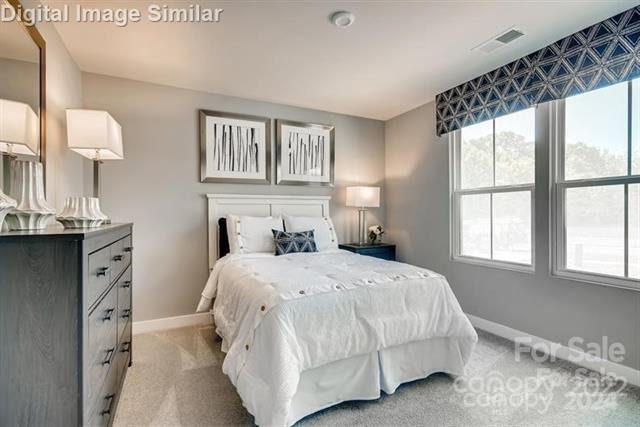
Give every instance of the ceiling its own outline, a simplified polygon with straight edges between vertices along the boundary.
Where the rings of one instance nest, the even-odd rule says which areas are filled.
[[[385,120],[433,100],[436,94],[531,52],[594,23],[639,4],[639,0],[571,1],[381,1],[342,2],[328,1],[195,1],[189,2],[155,2],[177,8],[197,3],[207,7],[224,9],[219,23],[151,23],[147,19],[121,27],[108,23],[92,24],[72,22],[56,24],[64,42],[82,70],[172,86]],[[473,47],[513,26],[522,29],[527,35],[488,55],[472,51]],[[148,1],[81,0],[68,2],[96,8],[138,7],[146,16]],[[329,15],[336,10],[348,10],[356,15],[355,24],[342,30],[330,24]],[[50,0],[50,6],[60,6],[59,2]]]

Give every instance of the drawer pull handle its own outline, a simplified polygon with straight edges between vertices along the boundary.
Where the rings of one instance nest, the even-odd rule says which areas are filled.
[[[130,317],[131,313],[131,309],[126,309],[122,311],[124,312],[123,313],[121,317],[124,319],[128,319]]]
[[[124,353],[130,352],[131,348],[131,341],[127,341],[122,344],[122,348],[121,352]]]
[[[120,286],[123,288],[129,288],[131,287],[131,283],[133,283],[130,280],[123,282],[124,283]]]
[[[113,257],[113,261],[119,262],[123,260],[124,258],[124,256],[122,255],[116,255]]]
[[[124,248],[124,252],[132,253],[131,252],[133,251],[134,247],[133,246],[129,246]]]
[[[105,397],[105,400],[108,400],[109,402],[108,408],[100,412],[101,417],[102,416],[110,414],[112,409],[113,403],[115,396],[115,394],[110,394]]]
[[[111,357],[113,353],[115,350],[115,348],[112,348],[106,351],[106,357],[104,361],[103,360],[102,365],[110,365],[111,361]]]
[[[100,276],[106,276],[106,273],[110,271],[111,270],[111,266],[107,267],[102,267],[98,269],[97,274],[98,278]]]
[[[105,310],[105,316],[101,319],[104,321],[109,321],[112,319],[112,315],[115,310],[116,309],[113,308]]]

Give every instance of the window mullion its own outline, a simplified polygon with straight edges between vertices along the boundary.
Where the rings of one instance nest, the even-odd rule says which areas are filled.
[[[566,174],[565,167],[565,110],[565,101],[562,99],[555,102],[554,116],[556,128],[551,130],[554,132],[556,144],[553,148],[556,161],[552,167],[554,167],[556,182],[564,182]]]
[[[508,185],[497,187],[486,187],[466,189],[462,190],[458,190],[458,193],[464,195],[479,194],[502,193],[514,192],[529,191],[535,189],[535,184],[519,184],[517,185]]]
[[[628,201],[629,185],[625,183],[624,188],[624,277],[629,277],[629,205]]]
[[[633,114],[633,85],[631,80],[628,83],[628,132],[627,139],[628,137],[627,146],[627,175],[632,176],[632,154]],[[628,200],[629,194],[629,185],[627,182],[624,186],[624,277],[629,277],[629,204]]]
[[[493,214],[493,193],[489,193],[490,203],[490,252],[490,256],[493,261],[494,258],[494,235],[493,231],[494,227]]]
[[[495,130],[495,120],[492,121],[493,128],[492,149],[493,153],[492,158],[493,156],[492,179],[492,186],[496,188],[496,145],[495,141],[496,137]]]
[[[493,160],[492,165],[492,181],[493,187],[496,187],[496,137],[495,118],[492,122],[493,131],[492,132],[492,156]],[[493,193],[489,193],[490,201],[490,254],[492,261],[494,258],[494,232],[493,209]]]
[[[560,260],[559,264],[563,270],[567,268],[567,231],[566,226],[567,222],[566,199],[566,192],[564,188],[559,188],[557,193],[557,197],[559,197],[559,204],[558,209],[555,213],[560,217],[559,220],[561,221],[560,225],[559,234],[561,239]]]
[[[595,187],[600,186],[616,185],[631,184],[636,184],[640,183],[640,175],[634,175],[632,176],[610,177],[602,178],[598,178],[584,179],[560,182],[556,184],[563,188]]]
[[[462,177],[461,164],[462,150],[461,131],[455,131],[454,140],[454,187],[457,191],[462,188]]]
[[[631,80],[628,83],[628,135],[627,152],[627,175],[630,176],[632,175],[632,161],[633,149],[632,145],[633,129],[633,84]]]
[[[461,197],[458,193],[454,193],[453,197],[454,215],[453,221],[454,227],[453,246],[453,254],[456,256],[460,255],[462,245],[461,220],[463,213],[461,202]]]
[[[564,182],[566,174],[565,171],[566,166],[565,145],[566,134],[565,136],[566,107],[564,98],[555,102],[554,116],[556,128],[552,129],[555,139],[554,147],[552,147],[555,161],[553,165],[555,182],[555,200],[557,205],[554,213],[556,220],[554,221],[556,242],[552,242],[556,247],[557,256],[556,261],[558,268],[565,269],[567,264],[566,218],[565,189],[558,185],[559,182]]]
[[[535,256],[536,251],[535,250],[536,239],[535,230],[536,229],[535,224],[535,188],[530,191],[530,227],[531,243],[530,247],[531,253],[531,265],[535,268],[536,261]]]

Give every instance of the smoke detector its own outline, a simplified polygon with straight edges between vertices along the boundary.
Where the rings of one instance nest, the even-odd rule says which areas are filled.
[[[355,16],[351,13],[346,11],[339,11],[332,14],[330,18],[331,22],[336,26],[340,28],[344,28],[348,27],[353,24],[355,20]]]
[[[493,52],[498,49],[520,38],[525,35],[524,31],[514,27],[512,27],[504,31],[475,47],[470,50],[480,52],[484,54],[488,54]]]

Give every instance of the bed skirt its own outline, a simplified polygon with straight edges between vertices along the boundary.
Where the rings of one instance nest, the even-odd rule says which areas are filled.
[[[372,400],[380,397],[380,390],[390,395],[403,383],[425,378],[434,373],[446,373],[453,376],[460,376],[465,373],[458,338],[436,338],[400,345],[334,362],[302,372],[296,393],[292,401],[287,424],[292,425],[304,417],[342,402],[352,400]],[[259,408],[247,408],[252,413],[260,413]],[[255,400],[242,398],[246,402]],[[243,390],[237,390],[242,397]]]

